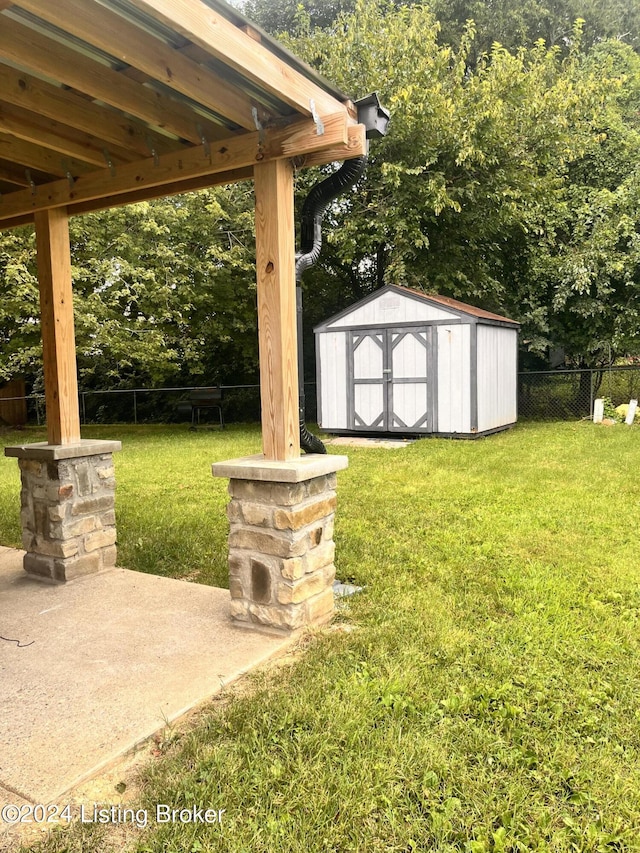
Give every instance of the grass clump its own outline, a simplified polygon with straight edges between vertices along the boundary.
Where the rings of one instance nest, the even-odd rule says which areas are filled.
[[[401,451],[349,449],[350,467],[339,475],[336,533],[338,577],[366,586],[339,617],[356,629],[315,635],[302,656],[273,675],[255,676],[253,689],[233,699],[224,711],[211,711],[145,772],[144,806],[225,808],[222,825],[153,824],[133,845],[137,853],[197,851],[318,851],[386,851],[454,853],[592,853],[640,850],[640,572],[636,536],[640,456],[637,430],[603,430],[582,424],[531,424],[474,443],[424,439]],[[210,461],[256,451],[257,432],[237,431],[235,447],[220,448],[208,436],[206,450],[169,428],[122,438],[133,446],[117,460],[120,552],[136,557],[135,538],[152,511],[164,519],[163,501],[172,499],[171,516],[183,515],[176,490],[182,472],[206,465],[206,476],[186,494],[184,518],[171,529],[186,550],[193,531],[189,517],[206,505],[206,528],[190,558],[204,578],[217,579],[219,569],[207,569],[211,546],[221,565],[225,556],[224,488],[210,479]],[[152,510],[126,505],[144,503],[144,456],[151,457]],[[161,554],[164,526],[146,532]],[[179,459],[193,454],[186,470]],[[190,573],[183,560],[176,574]]]

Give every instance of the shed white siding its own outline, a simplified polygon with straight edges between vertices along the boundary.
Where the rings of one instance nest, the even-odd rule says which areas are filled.
[[[471,429],[471,415],[470,398],[471,382],[470,325],[442,325],[437,327],[437,425],[433,431],[443,433],[469,433]]]
[[[400,433],[422,435],[433,434],[471,438],[510,426],[517,420],[517,366],[518,324],[511,320],[455,300],[389,285],[315,327],[317,353],[319,424],[328,431]]]
[[[478,431],[491,430],[517,421],[517,333],[512,329],[492,326],[478,325],[477,330],[477,389],[478,411]]]
[[[342,332],[329,331],[316,337],[319,374],[318,379],[320,410],[320,426],[330,429],[348,429],[347,402],[347,332]]]
[[[344,328],[356,326],[393,325],[400,323],[458,319],[458,315],[404,295],[392,292],[382,293],[378,298],[366,302],[332,323],[332,328]]]

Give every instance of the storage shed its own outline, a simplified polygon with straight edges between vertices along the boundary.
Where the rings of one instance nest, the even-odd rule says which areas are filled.
[[[412,289],[391,285],[382,288],[316,327],[318,422],[324,430],[339,433],[382,433],[429,434],[472,438],[512,426],[517,421],[517,385],[518,323],[447,297],[428,295]]]

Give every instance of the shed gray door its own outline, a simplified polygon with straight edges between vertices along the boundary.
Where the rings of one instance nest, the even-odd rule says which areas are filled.
[[[431,382],[428,364],[432,348],[431,327],[352,331],[348,353],[349,395],[349,429],[394,432],[405,432],[409,431],[430,432],[433,424]]]

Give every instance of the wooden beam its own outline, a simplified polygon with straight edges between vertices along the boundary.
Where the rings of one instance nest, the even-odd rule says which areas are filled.
[[[176,149],[176,140],[154,132],[145,124],[129,118],[107,107],[101,107],[70,91],[45,82],[12,67],[0,64],[0,97],[3,101],[28,110],[46,118],[54,120],[99,139],[103,147],[117,146],[134,152],[139,156],[148,157],[153,149],[159,154]]]
[[[94,61],[80,53],[48,38],[39,32],[4,16],[0,30],[0,56],[25,68],[61,83],[145,121],[156,127],[161,128],[193,143],[200,143],[203,132],[207,139],[216,139],[220,137],[220,126],[194,112],[188,104],[181,103],[152,88],[143,86],[107,65]]]
[[[257,165],[254,170],[256,216],[255,220],[258,318],[263,453],[266,459],[285,461],[300,457],[296,317],[294,199],[293,168],[286,160]]]
[[[86,213],[158,198],[192,192],[217,185],[231,184],[239,181],[248,180],[253,177],[253,167],[248,167],[218,173],[214,176],[208,175],[201,176],[174,183],[167,187],[160,186],[149,189],[133,190],[127,193],[71,206],[68,211],[73,215]]]
[[[73,158],[64,157],[58,153],[12,136],[0,133],[0,158],[21,165],[26,168],[38,170],[54,176],[63,177],[69,172],[75,177],[93,169],[90,165]]]
[[[245,129],[255,129],[255,122],[252,116],[253,103],[247,94],[204,67],[194,62],[174,48],[131,23],[116,13],[90,0],[14,0],[16,5],[145,73],[151,78],[177,91]]]
[[[8,220],[0,223],[0,230],[7,230],[33,224],[34,220],[34,214],[25,214],[25,215]]]
[[[81,203],[68,207],[69,215],[79,215],[99,210],[111,208],[162,197],[191,192],[218,185],[230,184],[253,178],[253,167],[218,173],[212,176],[208,175],[171,184],[169,187],[158,187],[150,189],[136,190],[116,196],[102,198],[94,201]],[[0,222],[0,230],[16,228],[34,223],[34,214],[25,215],[5,220]]]
[[[192,0],[129,0],[132,4],[155,20],[173,29],[189,40],[198,45],[249,80],[258,87],[286,102],[302,115],[312,116],[311,100],[320,115],[331,114],[345,108],[339,101],[248,35],[205,3]]]
[[[342,145],[316,152],[313,152],[294,159],[298,168],[305,168],[313,166],[324,165],[331,162],[350,159],[366,154],[368,149],[366,137],[366,129],[364,125],[352,125],[347,129],[348,137],[346,150]]]
[[[74,443],[80,439],[80,428],[76,364],[68,216],[64,209],[38,212],[35,217],[37,254],[40,297],[48,444],[55,445]]]
[[[341,145],[347,146],[347,118],[343,115],[325,117],[325,134],[318,136],[314,121],[301,121],[282,129],[236,136],[208,147],[200,146],[119,167],[113,176],[107,169],[80,176],[71,187],[67,179],[37,188],[35,196],[27,191],[14,193],[0,198],[0,228],[3,220],[7,220],[40,210],[76,204],[129,192],[135,189],[163,187],[192,178],[240,169],[276,159],[288,158],[316,150],[329,149],[333,151]]]
[[[105,165],[104,146],[98,138],[68,126],[61,122],[47,118],[25,109],[0,101],[0,131],[57,152],[61,155],[72,157],[99,167]],[[128,162],[135,158],[135,154],[118,146],[110,146],[109,152],[115,162]]]

